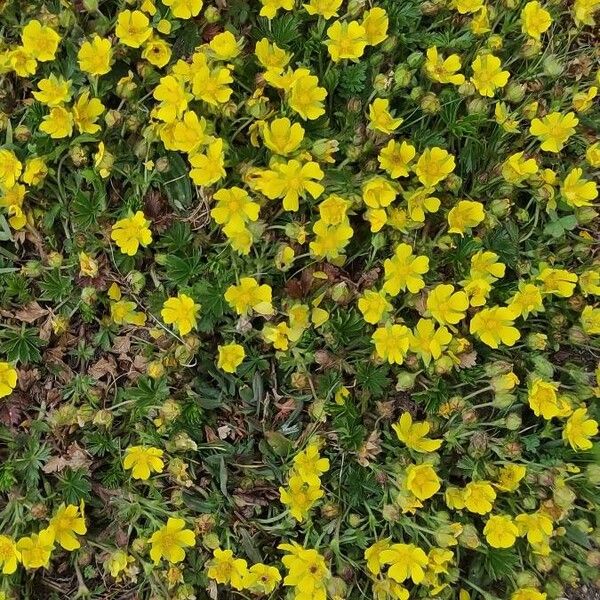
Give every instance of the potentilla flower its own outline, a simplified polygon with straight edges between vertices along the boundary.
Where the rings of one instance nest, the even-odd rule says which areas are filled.
[[[541,150],[556,153],[560,152],[570,137],[574,134],[579,121],[574,112],[570,112],[564,115],[558,112],[551,112],[541,119],[535,118],[531,121],[530,133],[538,138],[541,142]]]
[[[464,507],[471,512],[482,515],[488,513],[492,510],[493,504],[496,498],[496,494],[490,482],[486,481],[472,481],[467,484],[462,492],[462,499],[464,503]]]
[[[508,133],[519,133],[519,120],[512,117],[507,104],[503,102],[497,102],[494,111],[494,116],[497,123]]]
[[[454,292],[454,287],[449,284],[439,284],[429,292],[427,300],[427,310],[432,317],[441,324],[456,324],[464,318],[469,305],[469,301],[465,292],[461,291]]]
[[[233,34],[229,31],[225,31],[215,36],[208,45],[211,49],[220,60],[231,60],[239,55],[240,51],[240,44]]]
[[[523,33],[537,40],[540,40],[542,34],[549,29],[553,21],[550,13],[541,6],[540,2],[536,1],[531,1],[524,6],[521,12],[521,23]]]
[[[280,572],[276,567],[271,566],[261,563],[256,563],[249,568],[245,577],[243,578],[244,588],[256,593],[265,594],[270,594],[278,586],[282,579]]]
[[[62,77],[58,77],[54,74],[50,74],[48,78],[41,79],[38,83],[38,91],[32,93],[34,98],[41,103],[51,107],[58,106],[70,101],[72,94],[71,88],[72,84],[71,80],[67,80]]]
[[[77,56],[80,70],[94,76],[100,76],[109,73],[111,69],[112,49],[111,40],[94,35],[91,41],[84,41],[80,48]]]
[[[104,112],[105,108],[101,101],[97,98],[89,98],[90,94],[86,91],[77,99],[72,108],[74,122],[80,133],[86,133],[93,134],[98,132],[102,128],[96,122],[100,115]]]
[[[306,447],[304,451],[298,453],[294,458],[293,464],[295,473],[306,483],[310,486],[320,486],[320,476],[329,470],[330,466],[329,460],[320,456],[318,443],[311,443]]]
[[[408,212],[412,221],[419,223],[425,223],[426,213],[436,213],[439,209],[441,204],[440,199],[432,195],[434,192],[433,188],[422,187],[420,188],[406,190],[402,194],[408,205]]]
[[[520,481],[525,477],[527,470],[525,466],[516,464],[507,464],[501,468],[498,474],[498,479],[495,485],[498,490],[506,492],[513,492],[518,489]]]
[[[138,446],[130,446],[125,451],[125,455],[123,459],[123,467],[127,470],[132,470],[132,478],[145,481],[148,480],[152,472],[162,473],[164,467],[164,463],[162,459],[163,454],[163,450],[154,447]]]
[[[391,139],[386,146],[382,148],[379,154],[378,159],[381,168],[387,172],[392,179],[409,176],[410,164],[416,154],[415,147],[405,141],[399,142]]]
[[[546,600],[548,594],[540,592],[534,588],[530,587],[522,587],[511,594],[510,600]]]
[[[539,511],[532,513],[523,513],[516,516],[515,523],[518,529],[518,536],[527,536],[527,540],[531,545],[536,545],[547,542],[553,531],[553,527],[552,520],[546,515]]]
[[[380,322],[392,308],[392,306],[387,300],[384,292],[377,292],[370,290],[366,290],[358,300],[358,307],[363,316],[365,322],[372,324],[376,324]]]
[[[263,38],[257,42],[255,48],[255,54],[261,64],[265,69],[280,73],[285,68],[291,59],[291,56],[284,50],[280,48],[274,43],[270,42],[269,38]]]
[[[414,294],[420,291],[426,285],[421,276],[429,271],[429,258],[426,256],[417,256],[413,255],[413,249],[407,244],[398,244],[395,250],[393,258],[384,260],[385,281],[382,289],[393,297],[398,295],[400,291],[408,291]]]
[[[309,244],[311,254],[318,258],[326,258],[332,260],[338,258],[348,244],[353,234],[353,230],[347,218],[343,222],[338,225],[328,225],[322,220],[317,221],[312,228],[315,235],[315,240]]]
[[[418,465],[410,465],[405,469],[406,479],[406,488],[419,500],[425,500],[430,498],[438,492],[441,487],[440,480],[431,464],[426,463]]]
[[[586,306],[583,310],[580,318],[582,326],[583,331],[589,335],[596,335],[600,334],[600,308],[595,308],[591,306]]]
[[[150,556],[156,566],[162,558],[171,563],[179,563],[185,559],[185,548],[195,546],[195,533],[190,529],[185,529],[185,521],[180,518],[168,518],[167,523],[152,534],[149,540],[151,545]]]
[[[562,183],[560,188],[561,194],[564,199],[569,206],[577,208],[588,206],[592,206],[592,201],[598,197],[597,185],[594,181],[588,180],[582,177],[583,171],[581,168],[573,168],[567,175]]]
[[[267,147],[275,153],[282,156],[286,156],[293,153],[298,149],[304,138],[305,130],[299,123],[292,123],[287,117],[275,119],[270,123],[265,125],[261,130],[261,135]]]
[[[389,206],[397,197],[397,190],[391,183],[381,176],[376,176],[364,182],[362,186],[362,197],[365,204],[371,208],[376,209]]]
[[[161,68],[168,64],[172,54],[171,46],[167,42],[160,38],[151,36],[151,38],[146,42],[142,53],[142,57],[154,66]]]
[[[206,131],[207,127],[207,123],[205,117],[198,117],[196,112],[189,110],[184,113],[182,120],[178,120],[165,124],[160,130],[160,135],[166,149],[186,152],[191,157],[197,154],[201,147],[212,143],[216,140],[207,135]]]
[[[484,528],[483,532],[489,545],[494,548],[508,548],[513,546],[519,533],[518,528],[510,517],[505,515],[494,515],[489,517]]]
[[[16,542],[11,537],[4,535],[0,535],[0,565],[2,568],[2,574],[7,575],[13,574],[16,571],[18,562],[21,560],[21,554],[17,548]]]
[[[84,535],[87,531],[84,513],[84,506],[83,500],[79,506],[61,504],[55,515],[50,519],[49,528],[53,531],[55,540],[64,550],[71,551],[80,548],[81,544],[75,534]]]
[[[364,558],[366,562],[368,570],[374,575],[378,575],[385,564],[382,559],[382,552],[389,549],[391,545],[389,539],[384,539],[376,542],[367,548],[364,553]]]
[[[566,270],[546,267],[542,270],[536,279],[542,282],[542,291],[545,293],[550,293],[560,297],[567,298],[572,296],[578,279],[577,275]]]
[[[496,89],[504,87],[507,83],[511,73],[502,70],[501,61],[499,58],[491,54],[479,54],[472,63],[473,74],[471,81],[477,90],[482,96],[493,97],[495,93]]]
[[[394,580],[388,578],[384,578],[373,580],[372,589],[374,600],[388,600],[392,598],[395,600],[409,600],[410,591]]]
[[[115,34],[121,43],[132,48],[138,48],[144,44],[150,37],[152,33],[152,27],[150,26],[148,17],[142,12],[138,10],[131,11],[125,10],[118,14],[115,30]]]
[[[410,350],[418,355],[428,367],[432,359],[436,360],[440,357],[452,340],[452,335],[444,325],[441,326],[436,329],[434,320],[429,319],[420,319],[410,335]]]
[[[235,310],[238,315],[247,315],[252,311],[262,315],[271,315],[274,311],[271,303],[272,291],[270,286],[266,284],[259,285],[255,278],[251,277],[241,277],[238,285],[231,285],[226,291],[224,297],[230,306]]]
[[[472,13],[479,11],[483,6],[484,0],[452,0],[452,7],[456,9],[459,13],[463,14]]]
[[[292,10],[294,6],[294,0],[260,0],[262,7],[259,15],[265,17],[270,20],[274,18],[277,14],[280,9],[287,10]]]
[[[43,25],[37,20],[31,20],[24,27],[21,34],[21,38],[24,50],[37,61],[41,62],[45,62],[54,60],[61,37],[52,28]]]
[[[0,361],[0,398],[10,395],[16,386],[18,378],[18,374],[15,368],[10,363],[6,362]]]
[[[319,81],[317,77],[313,75],[306,69],[298,69],[291,84],[287,100],[289,106],[305,120],[313,120],[318,118],[326,112],[323,103],[327,95],[327,91],[318,85]]]
[[[410,413],[404,412],[397,423],[391,426],[399,440],[405,444],[409,448],[420,453],[425,453],[434,452],[440,448],[443,440],[437,439],[431,439],[426,437],[431,427],[428,422],[414,422]]]
[[[562,434],[563,440],[567,441],[574,451],[583,451],[590,450],[593,446],[592,442],[590,438],[598,434],[598,423],[595,419],[588,418],[587,407],[583,406],[575,410],[566,422]]]
[[[137,252],[140,245],[146,247],[152,242],[152,234],[149,228],[150,221],[146,220],[143,212],[138,211],[133,215],[122,219],[118,221],[112,226],[111,239],[115,241],[121,252],[130,256],[134,256]]]
[[[8,189],[13,187],[21,174],[23,168],[22,164],[12,150],[6,149],[0,149],[0,183],[3,187]]]
[[[256,221],[259,214],[259,204],[253,201],[245,190],[235,186],[230,188],[223,188],[214,193],[213,198],[217,201],[216,205],[211,211],[211,215],[218,224],[227,224],[233,222],[244,223],[250,221]]]
[[[22,537],[17,541],[16,548],[21,556],[20,561],[26,569],[36,569],[42,567],[48,567],[49,565],[51,554],[54,549],[54,531],[50,528],[39,530],[38,534],[33,533],[29,536]]]
[[[191,168],[189,175],[193,182],[199,186],[210,186],[224,178],[227,175],[224,167],[225,156],[223,150],[223,139],[217,138],[208,144],[205,153],[197,153],[189,157]]]
[[[573,17],[577,26],[581,27],[585,25],[594,26],[595,24],[594,16],[596,12],[600,10],[600,2],[597,0],[575,0],[573,7]]]
[[[461,200],[449,211],[448,216],[449,233],[456,233],[462,235],[469,229],[477,226],[485,219],[485,212],[483,204],[477,201]]]
[[[192,81],[192,92],[194,97],[207,103],[213,106],[218,106],[228,102],[233,92],[230,86],[233,82],[233,78],[230,69],[226,67],[216,67],[211,69],[207,63],[196,67]]]
[[[445,150],[438,147],[432,147],[425,150],[418,160],[415,168],[415,172],[421,183],[427,187],[432,187],[447,178],[446,177],[455,170],[455,158]]]
[[[37,69],[38,64],[34,57],[23,47],[18,46],[11,50],[7,57],[11,69],[20,77],[28,77],[35,74]]]
[[[484,343],[492,348],[498,348],[501,343],[512,347],[520,337],[520,333],[518,329],[514,327],[515,314],[508,307],[502,307],[496,306],[480,310],[472,319],[470,325],[470,333],[474,334]]]
[[[408,579],[412,580],[414,584],[419,584],[425,579],[425,569],[428,563],[428,559],[426,553],[420,548],[413,544],[399,544],[392,544],[388,550],[381,551],[381,559],[384,564],[390,565],[387,571],[387,576],[399,583],[402,583]]]
[[[593,106],[593,101],[596,97],[598,93],[598,89],[596,86],[592,86],[585,92],[580,92],[576,93],[573,97],[572,104],[573,108],[579,113],[585,113]]]
[[[182,335],[186,335],[197,326],[197,316],[201,306],[195,303],[192,297],[180,292],[177,297],[170,297],[164,303],[161,311],[161,315],[165,323],[174,325],[175,329]]]
[[[240,590],[244,588],[244,582],[248,572],[246,559],[235,558],[232,550],[224,550],[217,548],[213,550],[213,558],[207,564],[208,568],[207,573],[208,577],[218,583],[231,585],[235,589]]]
[[[594,269],[585,271],[579,275],[578,286],[579,284],[580,289],[584,296],[593,295],[600,295],[600,270]]]
[[[369,128],[387,134],[391,134],[402,124],[403,120],[402,118],[394,118],[390,112],[389,99],[376,98],[369,107]],[[411,159],[414,157],[414,149]]]
[[[364,12],[361,24],[365,30],[365,35],[368,45],[375,46],[380,44],[388,38],[389,19],[386,10],[380,7],[374,7]]]
[[[228,373],[235,373],[240,364],[242,363],[245,357],[245,351],[243,346],[235,343],[229,343],[231,344],[219,345],[218,348],[218,360],[217,367]]]
[[[315,549],[305,549],[294,541],[289,544],[281,544],[277,547],[287,553],[282,558],[282,562],[288,571],[283,583],[284,585],[296,588],[296,599],[301,600],[326,600],[326,585],[331,575],[322,555]]]
[[[338,11],[342,4],[343,0],[310,0],[310,2],[302,5],[310,15],[318,15],[328,19],[338,15]]]
[[[544,419],[549,420],[561,414],[561,406],[557,392],[559,387],[557,383],[545,381],[536,376],[532,381],[529,387],[528,396],[528,401],[531,408],[536,416],[542,416]]]
[[[299,475],[292,475],[288,481],[287,487],[280,487],[279,489],[281,502],[288,507],[289,512],[292,517],[299,522],[304,521],[317,501],[324,496],[324,492],[320,487],[320,483],[316,485],[310,485],[304,481]]]
[[[425,71],[429,78],[440,83],[451,83],[455,85],[460,85],[464,83],[465,79],[464,75],[457,73],[461,68],[461,62],[460,58],[457,54],[453,54],[444,59],[438,52],[437,48],[434,46],[427,50],[427,59],[425,65]]]
[[[502,175],[507,182],[518,185],[527,179],[532,175],[538,172],[538,166],[536,160],[532,158],[528,159],[524,157],[524,152],[519,152],[509,156],[502,165]]]
[[[40,131],[44,132],[54,139],[60,139],[71,136],[73,132],[73,116],[72,112],[61,106],[53,107],[48,115],[44,116],[43,121],[39,127]]]
[[[276,350],[287,351],[289,347],[289,345],[291,330],[287,323],[281,322],[275,325],[267,324],[263,327],[261,334],[264,340],[272,344]]]
[[[355,61],[363,55],[367,42],[365,28],[356,21],[347,22],[335,21],[327,30],[328,39],[324,42],[327,46],[328,50],[333,62],[338,62],[343,59],[349,59]]]
[[[168,123],[172,122],[182,117],[188,106],[188,101],[193,97],[186,90],[182,81],[172,75],[168,75],[160,78],[159,83],[153,91],[153,97],[160,102],[156,110],[156,117],[161,120]]]
[[[170,8],[172,13],[175,18],[188,19],[198,16],[203,5],[203,0],[161,0],[162,3]]]
[[[402,364],[407,354],[410,340],[410,331],[406,326],[397,324],[388,324],[384,327],[378,328],[373,334],[371,340],[375,347],[377,356],[391,364]]]

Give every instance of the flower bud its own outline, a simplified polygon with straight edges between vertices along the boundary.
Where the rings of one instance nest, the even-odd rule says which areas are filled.
[[[398,375],[397,379],[396,390],[399,391],[406,391],[410,390],[414,388],[416,378],[418,374],[407,371],[401,371]]]
[[[394,80],[396,87],[402,88],[409,86],[413,76],[413,72],[403,65],[399,65],[396,69],[394,73]]]
[[[507,101],[515,104],[520,103],[524,99],[526,92],[526,85],[514,82],[509,82],[505,89],[505,97]]]
[[[544,58],[543,63],[543,71],[545,75],[553,79],[560,77],[564,70],[564,66],[562,62],[554,55],[549,55]]]
[[[214,6],[208,6],[204,12],[204,16],[208,24],[212,24],[216,23],[220,20],[221,16],[220,11]]]
[[[441,109],[441,104],[439,99],[433,92],[427,92],[421,99],[420,104],[421,108],[425,113],[430,114],[434,114],[438,113]]]
[[[488,210],[496,217],[500,219],[504,218],[509,215],[512,205],[512,201],[508,198],[495,198],[490,202],[488,206]]]
[[[478,114],[485,115],[489,112],[490,104],[488,100],[484,98],[480,97],[475,97],[468,102],[467,106],[467,110],[469,114]]]

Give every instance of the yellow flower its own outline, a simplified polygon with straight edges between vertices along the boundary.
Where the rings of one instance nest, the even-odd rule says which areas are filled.
[[[465,79],[464,75],[457,73],[461,68],[461,62],[460,58],[457,54],[453,54],[445,59],[438,53],[437,48],[434,46],[427,50],[427,59],[425,63],[425,71],[429,78],[440,83],[451,83],[456,85],[460,85],[464,83]]]
[[[428,559],[426,553],[420,548],[413,544],[392,544],[390,548],[381,552],[381,559],[385,564],[390,565],[387,572],[387,576],[397,582],[401,583],[408,579],[412,580],[414,584],[420,584],[424,579],[426,574],[424,570],[428,563]]]
[[[14,186],[22,171],[22,164],[12,150],[4,149],[0,149],[0,184],[6,188],[11,188]]]
[[[127,470],[132,470],[132,478],[140,480],[148,480],[152,472],[162,473],[164,467],[164,463],[161,459],[163,455],[163,451],[159,448],[142,446],[130,446],[125,451],[125,455],[123,461],[123,467]]]
[[[542,416],[544,419],[549,420],[561,414],[562,411],[557,394],[558,388],[558,383],[542,381],[538,376],[531,381],[528,393],[528,401],[531,408],[536,416]]]
[[[39,91],[33,93],[34,98],[41,103],[51,107],[58,106],[66,102],[70,101],[72,95],[71,88],[71,80],[66,80],[62,77],[58,77],[52,73],[48,78],[44,78],[38,82],[38,87]]]
[[[136,10],[132,11],[128,10],[124,10],[118,14],[115,30],[115,34],[121,43],[132,48],[138,48],[144,44],[150,37],[152,33],[152,29],[149,23],[148,17],[140,11]]]
[[[444,499],[446,504],[450,509],[457,510],[461,510],[465,508],[464,491],[456,487],[450,487],[446,488],[444,495]]]
[[[346,218],[341,224],[332,226],[328,225],[322,220],[317,221],[313,227],[313,231],[316,237],[314,241],[309,244],[310,248],[312,254],[319,258],[337,259],[344,248],[349,242],[353,234],[353,230]]]
[[[327,46],[333,62],[338,62],[343,59],[350,59],[355,61],[363,55],[367,42],[365,28],[356,21],[347,22],[335,21],[327,30],[328,39],[324,42]]]
[[[252,310],[261,315],[271,315],[274,311],[271,302],[272,291],[270,286],[266,284],[259,285],[257,281],[252,277],[241,277],[238,285],[231,285],[226,291],[224,297],[230,306],[235,310],[238,315],[248,315]]]
[[[420,356],[426,366],[430,365],[431,360],[437,360],[452,340],[452,336],[446,327],[442,325],[436,331],[434,322],[429,319],[420,319],[411,334],[410,341],[410,350]]]
[[[497,489],[507,492],[512,492],[517,490],[520,482],[526,475],[526,466],[515,464],[507,464],[501,468],[498,476],[498,480],[496,484]]]
[[[0,398],[2,398],[10,395],[16,386],[18,378],[18,374],[15,368],[9,363],[0,361]]]
[[[584,296],[586,296],[590,294],[595,295],[600,295],[600,271],[595,269],[593,270],[584,271],[579,277],[579,286]]]
[[[445,150],[438,147],[432,147],[425,150],[417,162],[415,172],[421,183],[427,187],[432,187],[446,178],[455,168],[455,158]]]
[[[388,33],[389,19],[386,10],[380,7],[374,7],[369,10],[365,11],[363,15],[362,26],[365,30],[365,36],[368,45],[374,46],[378,45],[387,39]]]
[[[417,499],[422,500],[428,499],[437,493],[441,486],[440,480],[431,464],[425,463],[418,465],[409,465],[406,469],[406,487]]]
[[[341,6],[343,0],[310,0],[309,4],[303,4],[303,6],[309,15],[318,15],[322,16],[326,19],[330,19],[334,16],[338,16],[337,12]]]
[[[299,209],[299,199],[306,197],[307,193],[315,199],[323,193],[324,187],[316,181],[323,180],[324,174],[317,162],[310,161],[304,164],[294,159],[284,163],[275,163],[272,170],[263,171],[255,184],[257,189],[270,199],[283,198],[283,209],[294,212]]]
[[[319,485],[308,485],[299,475],[292,475],[289,480],[287,488],[279,488],[280,496],[280,501],[287,506],[292,517],[299,522],[304,521],[317,500],[324,496],[324,492]]]
[[[296,600],[326,600],[326,590],[325,586],[330,575],[324,558],[317,550],[304,548],[295,542],[288,544],[280,544],[277,548],[288,553],[282,557],[282,562],[288,571],[287,575],[284,579],[284,586],[290,586],[296,588]]]
[[[462,496],[465,508],[471,512],[482,515],[488,513],[492,510],[493,504],[496,498],[496,494],[490,483],[486,481],[471,481],[464,488]]]
[[[99,116],[103,113],[105,108],[101,101],[97,98],[89,98],[90,94],[86,90],[76,101],[72,109],[74,121],[80,133],[86,133],[93,134],[98,132],[102,128],[96,122]]]
[[[291,56],[284,50],[278,47],[275,43],[271,43],[267,38],[263,38],[258,41],[255,47],[255,54],[262,66],[269,70],[280,72],[285,68],[291,59]]]
[[[121,252],[130,256],[134,256],[137,252],[140,245],[147,247],[152,241],[152,234],[149,228],[150,221],[146,220],[143,212],[137,211],[135,215],[121,219],[112,226],[111,239],[115,241]]]
[[[385,564],[382,559],[381,553],[390,548],[390,542],[387,538],[374,543],[365,550],[364,555],[368,570],[375,575],[379,575],[381,569]]]
[[[520,337],[520,333],[518,329],[513,326],[515,315],[509,308],[505,307],[494,306],[480,310],[472,319],[470,325],[470,333],[474,334],[485,344],[494,349],[499,347],[500,343],[504,344],[508,346],[513,346]]]
[[[426,256],[417,256],[413,255],[413,249],[407,244],[402,243],[396,247],[393,258],[384,260],[385,280],[382,290],[394,297],[398,295],[400,291],[408,291],[414,294],[420,291],[426,285],[421,276],[429,271],[429,258]]]
[[[327,90],[318,86],[319,81],[317,77],[310,74],[308,70],[304,69],[299,69],[301,72],[292,84],[288,99],[288,105],[305,120],[312,120],[316,119],[325,113],[323,102],[327,95]]]
[[[542,288],[545,293],[551,293],[560,297],[566,298],[572,296],[578,279],[577,275],[568,271],[562,269],[548,268],[544,268],[537,278],[542,284]]]
[[[552,535],[553,529],[553,525],[551,519],[540,511],[531,514],[523,513],[516,516],[515,521],[518,531],[518,535],[522,536],[526,535],[529,543],[535,545],[547,542],[548,538]]]
[[[21,555],[21,563],[28,569],[36,569],[42,567],[48,568],[51,554],[54,549],[54,532],[50,527],[45,529],[40,530],[38,534],[32,534],[29,536],[23,537],[18,540],[16,546]]]
[[[462,14],[473,13],[479,11],[483,6],[484,0],[453,0],[452,5],[458,12]]]
[[[230,60],[238,56],[240,52],[240,48],[234,35],[230,31],[225,31],[215,36],[211,41],[209,45],[212,50],[220,60]]]
[[[581,319],[582,327],[584,332],[590,335],[596,335],[600,334],[600,308],[594,308],[590,306],[586,306],[583,310],[581,315]]]
[[[600,167],[600,142],[596,142],[587,148],[586,153],[586,161],[593,167]]]
[[[399,142],[391,139],[386,146],[382,148],[379,154],[378,159],[380,166],[389,174],[392,179],[409,176],[409,163],[414,159],[416,152],[415,147],[405,141]]]
[[[73,131],[73,114],[68,110],[62,107],[58,106],[52,108],[49,114],[44,117],[42,122],[39,127],[40,131],[47,133],[52,139],[59,139],[71,136]]]
[[[581,168],[573,168],[567,175],[561,185],[561,194],[569,206],[577,208],[593,205],[591,201],[598,197],[598,192],[596,182],[587,180],[582,177],[583,172]]]
[[[537,40],[540,40],[541,34],[548,30],[553,21],[550,13],[541,6],[540,2],[536,1],[531,1],[525,5],[521,12],[521,23],[523,33]]]
[[[562,438],[569,443],[572,448],[576,451],[581,450],[590,450],[593,445],[589,438],[595,436],[598,432],[598,423],[594,419],[588,418],[587,409],[585,406],[575,410],[566,422],[565,426],[562,433]]]
[[[56,52],[61,38],[53,29],[47,26],[43,26],[38,20],[31,20],[24,27],[21,34],[21,38],[23,47],[28,54],[34,57],[36,61],[43,62],[51,61],[55,59]]]
[[[261,563],[256,563],[249,568],[247,573],[243,579],[243,587],[250,590],[255,593],[266,594],[270,594],[278,586],[282,579],[278,568]]]
[[[479,54],[472,63],[473,74],[471,81],[477,90],[482,96],[493,97],[497,88],[502,88],[507,84],[510,74],[508,71],[502,71],[500,59],[492,54]]]
[[[245,356],[245,351],[242,345],[234,343],[223,345],[218,345],[218,367],[228,373],[234,373],[242,362]]]
[[[259,14],[264,17],[270,20],[274,18],[280,9],[287,10],[292,10],[294,7],[294,0],[260,0],[262,8]]]
[[[518,535],[518,529],[510,517],[503,515],[495,515],[488,518],[483,531],[486,537],[488,544],[494,548],[508,548],[513,546]]]
[[[365,290],[362,295],[358,300],[358,307],[363,316],[365,322],[372,324],[376,324],[380,322],[386,313],[392,309],[391,304],[387,301],[383,292],[377,292],[369,290]]]
[[[197,68],[193,78],[192,87],[193,96],[213,106],[217,106],[228,102],[233,91],[229,84],[233,83],[230,69],[226,67],[218,67],[211,69],[206,63]]]
[[[218,583],[225,584],[229,584],[236,589],[240,590],[244,588],[244,582],[248,574],[246,561],[243,559],[235,559],[232,550],[223,550],[217,548],[213,550],[213,558],[207,564],[208,567],[207,574],[209,578],[214,580]]]
[[[277,155],[286,156],[294,152],[298,149],[304,138],[305,130],[299,123],[292,124],[288,118],[284,117],[273,120],[270,124],[266,124],[260,131],[266,146]]]
[[[454,286],[447,284],[439,284],[429,292],[427,300],[427,309],[433,318],[441,324],[456,324],[464,318],[469,305],[469,301],[467,295],[461,291],[454,292]]]
[[[320,476],[329,470],[330,466],[329,460],[320,456],[318,443],[310,443],[303,451],[296,454],[293,461],[295,473],[299,476],[302,481],[312,487],[320,487]]]
[[[146,42],[142,54],[142,58],[146,59],[151,64],[159,68],[163,67],[169,62],[172,53],[171,48],[168,43],[158,37],[151,37],[149,41]]]
[[[461,200],[449,211],[448,215],[449,233],[455,233],[463,235],[467,229],[475,227],[481,223],[485,217],[485,212],[483,204],[477,201]]]
[[[541,149],[547,151],[557,153],[561,151],[568,139],[572,136],[579,121],[573,112],[569,112],[565,116],[558,112],[552,112],[541,119],[535,118],[531,121],[530,133],[535,136],[542,142]]]
[[[40,185],[48,174],[48,168],[43,157],[30,157],[26,162],[24,171],[21,179],[25,184],[36,186]]]
[[[573,7],[573,16],[576,24],[580,27],[584,25],[595,26],[594,14],[600,9],[600,3],[596,0],[575,0]]]
[[[174,122],[178,117],[182,117],[188,105],[188,100],[192,97],[185,90],[183,83],[173,76],[169,75],[159,79],[159,85],[153,90],[153,97],[160,102],[155,115],[160,119],[166,122]]]
[[[161,130],[161,138],[167,149],[185,152],[192,156],[204,145],[209,141],[213,141],[206,133],[207,122],[204,117],[200,117],[193,111],[190,110],[185,112],[182,119],[166,124]]]
[[[94,76],[100,76],[109,73],[111,68],[112,51],[111,42],[109,39],[94,35],[91,41],[85,41],[80,48],[77,56],[80,70]]]
[[[178,518],[168,518],[167,523],[162,527],[153,533],[149,540],[151,544],[150,556],[156,566],[162,557],[170,563],[177,563],[185,560],[185,552],[184,548],[195,546],[195,535],[193,531],[189,529],[185,529],[185,520]]]
[[[410,338],[410,331],[406,326],[397,324],[388,324],[384,327],[378,328],[373,334],[371,339],[375,347],[377,356],[391,364],[402,364],[408,351]]]
[[[37,67],[37,62],[33,56],[23,47],[16,47],[10,52],[9,57],[10,66],[19,77],[27,77],[36,73]]]
[[[507,182],[518,185],[528,178],[529,176],[538,172],[538,166],[536,160],[533,158],[528,159],[524,158],[524,152],[519,152],[509,156],[502,165],[502,175]]]
[[[284,322],[274,325],[268,324],[263,327],[262,334],[265,341],[270,342],[276,350],[287,351],[289,347],[290,336],[292,332],[289,326]]]
[[[425,222],[425,217],[426,213],[435,213],[439,210],[441,203],[437,197],[433,196],[433,188],[421,187],[404,191],[403,196],[408,205],[408,211],[411,219],[417,223],[421,223]]]
[[[546,600],[547,596],[547,593],[542,593],[533,588],[529,587],[524,587],[517,590],[511,595],[510,600]]]
[[[235,186],[231,188],[222,188],[215,193],[213,197],[217,202],[216,206],[211,210],[211,215],[218,224],[228,224],[234,222],[242,224],[248,221],[256,221],[259,214],[259,207],[258,203],[252,201],[250,197],[246,191]]]
[[[103,142],[99,142],[97,151],[94,155],[94,167],[97,169],[100,176],[105,179],[109,177],[114,163],[114,157],[111,153],[107,151]]]
[[[186,335],[198,325],[196,319],[201,306],[195,303],[194,299],[183,293],[179,293],[177,297],[169,297],[163,304],[161,315],[166,324],[173,324],[176,330],[182,335]]]
[[[430,429],[430,424],[427,422],[413,422],[411,414],[405,411],[401,416],[399,422],[393,425],[392,428],[396,433],[399,440],[403,442],[408,448],[420,453],[425,453],[434,452],[440,448],[443,440],[434,440],[426,437]],[[421,499],[418,495],[414,494]]]
[[[208,145],[206,154],[195,154],[189,157],[192,168],[189,174],[194,183],[199,186],[209,186],[221,180],[227,175],[224,166],[223,139],[217,138]]]
[[[120,325],[129,324],[139,326],[143,326],[146,321],[146,315],[142,312],[136,311],[137,306],[134,302],[123,300],[118,300],[120,301],[110,303],[111,318],[115,324]]]
[[[50,519],[49,528],[53,531],[55,541],[63,548],[68,551],[72,551],[81,547],[81,545],[75,534],[84,535],[87,531],[83,509],[84,509],[83,501],[80,506],[61,504],[55,515]]]
[[[202,8],[203,4],[203,0],[160,0],[164,5],[170,7],[172,13],[174,17],[184,19],[189,19],[197,16]]]
[[[363,183],[362,190],[362,196],[363,200],[368,207],[376,209],[389,206],[395,199],[397,195],[397,192],[394,186],[383,177],[376,176]]]
[[[10,537],[4,535],[0,535],[0,564],[2,568],[2,574],[7,575],[13,574],[16,571],[18,562],[21,560],[21,555],[14,540]]]
[[[105,567],[113,578],[118,579],[120,573],[126,569],[129,564],[133,563],[135,559],[122,550],[117,550],[110,555],[104,563]]]
[[[494,114],[496,122],[508,133],[519,133],[519,120],[511,117],[507,104],[503,102],[496,102],[495,107]]]
[[[389,111],[389,100],[386,99],[376,98],[371,104],[369,108],[369,114],[370,128],[386,134],[391,134],[402,124],[403,120],[402,118],[394,118]],[[414,157],[414,147],[410,146],[413,148],[413,153],[409,160]]]

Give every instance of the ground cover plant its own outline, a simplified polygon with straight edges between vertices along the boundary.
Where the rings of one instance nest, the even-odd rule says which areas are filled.
[[[4,0],[0,10],[0,599],[369,599],[550,600],[600,584],[600,447],[597,442],[600,386],[600,267],[596,203],[600,160],[598,92],[597,0],[117,0]]]

